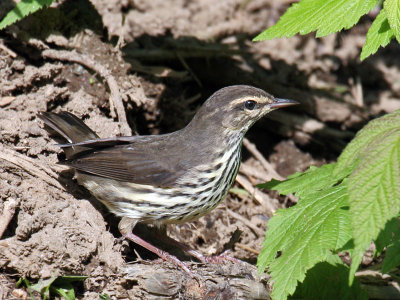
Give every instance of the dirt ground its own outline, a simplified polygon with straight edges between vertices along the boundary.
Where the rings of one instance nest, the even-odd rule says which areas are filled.
[[[88,279],[75,285],[78,299],[98,299],[106,294],[113,299],[268,299],[267,275],[257,276],[255,264],[268,220],[277,209],[294,205],[296,199],[279,196],[276,192],[254,189],[255,185],[277,176],[283,176],[336,159],[342,149],[368,120],[400,108],[400,65],[399,46],[394,43],[374,56],[361,63],[358,57],[371,21],[367,15],[355,29],[316,40],[313,35],[252,43],[251,38],[277,21],[290,2],[279,0],[204,0],[188,1],[66,0],[35,14],[0,32],[0,218],[11,219],[0,241],[0,299],[25,298],[26,290],[16,288],[16,280],[25,276],[35,283],[38,279],[62,275],[88,275]],[[277,97],[298,100],[302,105],[272,113],[255,125],[248,133],[244,146],[243,161],[236,183],[225,201],[211,213],[194,222],[168,226],[168,234],[205,254],[213,255],[230,249],[233,256],[246,262],[242,265],[203,265],[160,242],[158,246],[184,259],[201,279],[198,283],[170,264],[157,261],[155,256],[142,248],[122,240],[117,228],[118,220],[74,181],[73,173],[57,163],[64,156],[46,132],[36,114],[41,111],[69,111],[80,117],[102,137],[132,134],[156,134],[170,132],[183,127],[206,98],[219,88],[235,84],[250,84],[264,89]],[[135,233],[156,244],[152,226],[137,226]],[[12,1],[2,0],[0,18],[14,5]]]

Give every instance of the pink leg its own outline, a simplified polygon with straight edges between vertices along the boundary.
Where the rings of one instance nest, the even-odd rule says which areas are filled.
[[[126,217],[123,217],[120,222],[118,226],[119,230],[124,238],[125,238],[143,247],[157,255],[162,259],[178,266],[184,270],[191,278],[197,278],[190,270],[186,264],[185,264],[176,257],[156,247],[142,239],[136,235],[132,233],[132,228],[136,225],[137,221]]]
[[[171,262],[172,263],[178,266],[184,270],[190,277],[195,278],[195,276],[190,270],[186,264],[185,264],[176,257],[156,247],[137,236],[132,233],[128,233],[124,235],[124,237],[133,242],[143,247],[159,256],[159,257],[165,261]]]

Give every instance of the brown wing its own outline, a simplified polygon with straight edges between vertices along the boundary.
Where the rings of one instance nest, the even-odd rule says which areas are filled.
[[[99,176],[121,181],[143,184],[155,185],[163,187],[169,187],[181,176],[186,172],[181,166],[180,159],[180,155],[176,150],[174,146],[167,153],[164,141],[157,141],[151,142],[146,138],[124,145],[110,145],[110,139],[105,139],[104,145],[98,141],[85,146],[92,147],[93,152],[78,158],[64,162],[64,164],[68,165],[78,170]]]

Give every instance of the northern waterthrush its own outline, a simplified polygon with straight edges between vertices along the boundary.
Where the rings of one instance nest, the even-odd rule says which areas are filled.
[[[159,249],[132,233],[133,228],[137,222],[151,223],[159,225],[189,221],[200,217],[215,208],[225,197],[237,174],[241,157],[241,146],[244,135],[255,122],[266,114],[275,109],[297,104],[294,100],[277,99],[260,89],[243,85],[225,87],[214,93],[201,107],[192,120],[185,128],[168,134],[144,136],[116,137],[101,139],[77,117],[67,112],[53,113],[44,112],[38,115],[46,124],[69,143],[60,145],[65,151],[67,160],[61,162],[75,169],[78,182],[85,187],[113,213],[122,217],[119,227],[121,234],[128,239],[155,253],[162,258],[177,264],[193,276],[187,266],[175,257]],[[215,261],[188,247],[175,241],[176,245],[203,261]]]

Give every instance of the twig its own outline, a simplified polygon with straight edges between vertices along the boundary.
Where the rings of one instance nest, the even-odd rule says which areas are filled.
[[[352,78],[350,78],[349,83],[350,87],[350,91],[354,99],[357,106],[362,107],[364,106],[364,100],[361,80],[359,76],[358,75],[355,79],[355,80]]]
[[[235,243],[235,246],[239,246],[238,247],[243,249],[247,251],[255,254],[258,255],[260,254],[260,251],[254,249],[246,245],[240,244],[242,243]]]
[[[246,164],[247,163],[242,163],[239,169],[240,173],[247,176],[248,177],[255,177],[264,181],[268,180],[271,178],[269,176],[261,171],[258,170],[253,167]],[[285,199],[284,206],[286,206],[287,200],[289,200],[294,203],[298,203],[298,197],[297,197],[292,194],[288,194]],[[241,198],[245,198],[239,196],[241,195],[237,195]]]
[[[17,56],[17,54],[6,46],[5,47],[4,43],[0,43],[0,49],[4,50],[9,55],[13,58],[16,58]]]
[[[278,174],[270,164],[264,157],[257,149],[255,145],[248,140],[249,139],[244,138],[243,140],[243,144],[246,148],[262,165],[265,169],[267,171],[268,171],[271,177],[279,180],[283,180],[284,178]]]
[[[175,78],[182,79],[186,77],[188,77],[188,71],[177,71],[165,66],[151,66],[143,65],[138,61],[134,59],[133,58],[130,62],[132,71],[139,72],[152,75],[153,76],[164,78]]]
[[[5,153],[8,153],[8,155],[12,155],[16,156],[20,159],[25,161],[37,167],[49,175],[51,178],[58,179],[58,173],[65,170],[69,169],[69,167],[64,165],[54,165],[48,166],[43,164],[38,160],[21,154],[16,151],[5,149],[1,150]]]
[[[136,250],[134,247],[133,250],[136,256],[137,256],[137,260],[135,261],[143,261],[142,257],[140,255]]]
[[[248,227],[259,237],[264,235],[264,231],[253,224],[248,220],[247,219],[228,208],[226,210],[230,216],[240,221]]]
[[[248,164],[242,162],[240,166],[239,171],[240,173],[247,176],[248,177],[254,177],[264,181],[271,179],[267,172],[264,169],[260,170]]]
[[[28,37],[27,39],[27,43],[31,46],[39,50],[45,50],[50,48],[46,43],[39,39],[31,37]]]
[[[23,169],[33,176],[37,177],[43,180],[47,183],[59,189],[64,190],[64,187],[54,178],[57,178],[57,174],[50,169],[40,165],[34,160],[18,153],[18,152],[7,149],[3,147],[0,147],[1,149],[0,154],[0,158],[13,164]]]
[[[176,54],[179,60],[186,70],[191,74],[193,78],[199,86],[200,87],[202,87],[203,86],[200,80],[197,76],[192,70],[181,55],[180,55],[178,51],[177,54]]]
[[[272,201],[269,196],[254,187],[251,182],[247,180],[244,176],[238,175],[237,174],[236,180],[240,185],[244,187],[244,189],[248,191],[258,203],[262,205],[266,208],[268,215],[272,216],[276,209],[273,204]]]
[[[1,239],[4,233],[13,217],[15,213],[16,208],[18,204],[18,201],[12,198],[8,198],[8,199],[4,204],[2,213],[0,217],[0,239]]]
[[[116,80],[106,68],[85,55],[74,52],[59,50],[61,51],[49,49],[43,51],[42,54],[43,57],[52,59],[61,60],[78,63],[93,70],[98,73],[101,77],[105,78],[110,90],[110,96],[109,100],[110,104],[110,112],[112,117],[115,118],[115,114],[114,109],[117,111],[118,118],[120,129],[121,134],[126,136],[133,135],[127,121],[125,110]]]
[[[360,76],[357,76],[356,79],[356,102],[358,106],[363,107],[364,107],[364,101],[362,85]]]

